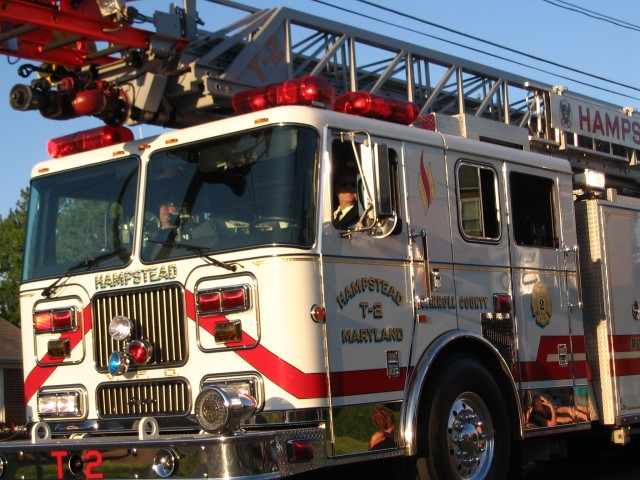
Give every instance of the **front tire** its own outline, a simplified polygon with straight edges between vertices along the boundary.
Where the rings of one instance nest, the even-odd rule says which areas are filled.
[[[487,369],[474,358],[467,355],[456,355],[446,359],[446,364],[426,386],[430,390],[425,407],[428,412],[427,451],[427,465],[430,480],[462,480],[503,479],[507,478],[510,456],[510,445],[509,422],[504,400],[495,381]]]

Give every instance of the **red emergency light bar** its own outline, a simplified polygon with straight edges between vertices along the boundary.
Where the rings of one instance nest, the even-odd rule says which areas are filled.
[[[232,105],[235,112],[240,114],[258,111],[278,106],[293,105],[307,105],[324,107],[331,104],[334,93],[333,86],[325,79],[315,76],[306,76],[301,78],[287,81],[279,84],[273,84],[237,93],[232,97]]]
[[[391,97],[376,95],[362,91],[357,91],[344,94],[335,99],[332,110],[349,114],[374,118],[407,125],[413,123],[419,115],[419,109],[417,105],[411,102],[395,99]]]
[[[103,147],[134,140],[134,136],[132,131],[125,127],[117,127],[103,126],[92,129],[56,138],[49,141],[47,145],[47,149],[51,157],[58,158]]]

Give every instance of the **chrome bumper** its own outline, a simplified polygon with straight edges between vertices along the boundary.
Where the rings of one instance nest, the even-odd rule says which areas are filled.
[[[92,437],[57,439],[50,438],[0,442],[0,456],[4,464],[0,480],[29,480],[52,479],[59,480],[76,478],[129,479],[174,478],[188,479],[237,478],[270,479],[292,475],[324,466],[326,461],[325,431],[322,427],[305,428],[278,431],[242,432],[226,436],[209,434],[171,435],[142,435],[138,437]],[[290,446],[298,440],[303,440],[312,445],[313,459],[296,463],[291,459]],[[176,470],[169,476],[163,477],[157,472],[166,473],[172,466]]]

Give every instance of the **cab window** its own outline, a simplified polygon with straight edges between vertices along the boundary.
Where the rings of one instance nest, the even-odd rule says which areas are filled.
[[[557,247],[559,243],[557,235],[557,230],[554,212],[556,207],[554,183],[552,179],[512,171],[510,175],[510,192],[513,220],[514,237],[516,244],[523,246],[550,248]]]
[[[335,228],[342,230],[353,229],[361,218],[367,207],[364,182],[354,153],[353,144],[335,139],[332,145],[332,176],[331,180],[332,200],[332,223]],[[388,153],[389,164],[388,173],[391,186],[389,203],[394,213],[398,216],[400,203],[399,188],[398,156],[395,150],[389,148]],[[398,233],[400,221],[393,233]]]
[[[494,241],[500,238],[500,223],[497,188],[497,173],[491,168],[484,165],[462,163],[458,166],[457,175],[458,197],[458,216],[460,220],[460,228],[464,237],[470,240],[487,240]]]

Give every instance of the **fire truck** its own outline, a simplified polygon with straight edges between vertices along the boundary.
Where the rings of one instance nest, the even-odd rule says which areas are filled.
[[[214,32],[204,31],[193,0],[148,17],[122,2],[12,0],[0,8],[0,52],[37,63],[21,65],[20,75],[36,77],[11,89],[11,106],[55,120],[93,116],[104,126],[49,141],[50,159],[33,166],[20,293],[27,425],[26,437],[0,443],[0,479],[141,478],[281,478],[348,464],[377,465],[401,478],[462,479],[510,479],[523,458],[550,458],[567,452],[573,441],[595,434],[625,445],[640,422],[640,255],[640,117],[634,111],[347,25],[284,8],[260,10],[221,0],[217,6],[241,13],[235,22]],[[136,139],[128,127],[139,123],[171,127],[152,138]],[[349,196],[353,222],[346,226],[335,219]]]

